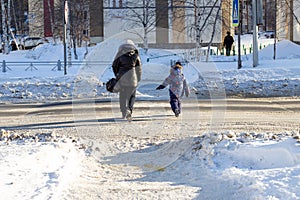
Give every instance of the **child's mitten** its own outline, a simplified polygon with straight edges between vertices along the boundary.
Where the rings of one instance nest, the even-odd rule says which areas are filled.
[[[160,85],[155,89],[157,90],[164,89],[166,87],[164,85]]]

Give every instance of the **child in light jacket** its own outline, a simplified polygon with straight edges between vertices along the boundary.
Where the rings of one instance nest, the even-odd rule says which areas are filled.
[[[169,90],[170,102],[171,108],[177,118],[181,112],[181,98],[184,94],[185,92],[186,97],[188,97],[190,92],[189,89],[188,85],[182,71],[183,68],[180,62],[176,62],[174,66],[171,67],[169,76],[163,81],[163,83],[156,88],[157,90],[164,89],[168,84],[169,86]]]

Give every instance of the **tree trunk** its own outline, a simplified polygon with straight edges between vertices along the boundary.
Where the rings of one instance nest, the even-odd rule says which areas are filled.
[[[55,23],[54,22],[54,15],[50,1],[51,0],[47,0],[48,7],[50,20],[50,24],[52,35],[52,39],[53,37],[54,44],[56,44],[56,38],[54,32]]]
[[[148,43],[148,33],[146,27],[144,27],[144,36],[143,40],[144,44],[144,49],[146,55],[147,53],[149,48]]]
[[[2,50],[3,54],[7,54],[9,53],[8,48],[8,38],[7,31],[6,14],[6,10],[4,0],[1,0],[1,4],[2,16],[2,33],[3,31],[2,38],[3,43]]]
[[[210,49],[213,39],[213,38],[215,34],[216,25],[218,18],[219,12],[221,8],[222,0],[219,7],[220,8],[218,8],[216,16],[214,21],[212,34],[211,37],[211,38],[208,45],[208,51],[206,57],[206,62],[208,62],[210,53]]]

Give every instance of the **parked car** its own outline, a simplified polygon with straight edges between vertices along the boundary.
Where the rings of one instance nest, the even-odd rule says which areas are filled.
[[[9,43],[8,48],[13,51],[16,50],[17,50],[17,46],[15,42],[15,40],[11,39],[10,39]],[[0,51],[2,53],[4,46],[4,42],[2,41],[1,40]]]
[[[31,49],[41,44],[49,43],[47,42],[49,41],[45,38],[37,37],[31,37],[24,35],[14,35],[14,38],[10,36],[9,36],[10,38],[9,43],[9,47],[11,51],[18,50]],[[2,52],[3,48],[3,41],[0,46],[0,52]]]
[[[274,38],[275,36],[275,32],[273,31],[266,31],[265,33],[264,31],[264,36],[267,38]]]
[[[36,37],[28,37],[26,38],[21,42],[19,46],[20,46],[20,49],[31,49],[39,45],[43,44],[48,43],[48,40],[46,38]]]
[[[275,36],[275,32],[273,31],[261,31],[263,32],[258,32],[258,38],[274,38]]]

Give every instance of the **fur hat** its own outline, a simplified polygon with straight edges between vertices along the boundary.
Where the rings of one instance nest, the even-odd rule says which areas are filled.
[[[128,44],[133,45],[135,46],[134,42],[132,40],[128,39],[126,40],[125,40],[124,44]]]
[[[118,50],[119,54],[124,54],[129,53],[131,55],[135,54],[135,52],[138,52],[136,47],[133,41],[131,40],[126,40],[123,42],[124,43],[120,45]]]

